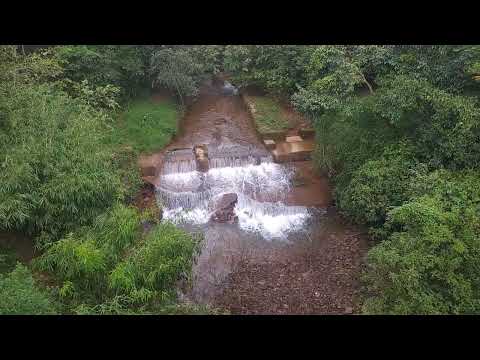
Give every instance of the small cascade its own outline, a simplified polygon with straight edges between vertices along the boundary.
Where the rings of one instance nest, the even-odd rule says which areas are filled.
[[[297,231],[301,230],[306,221],[310,215],[309,211],[306,207],[296,206],[286,206],[281,202],[272,203],[266,202],[260,202],[244,196],[240,196],[235,212],[239,220],[239,226],[243,229],[249,231],[255,231],[260,233],[265,239],[280,238],[285,237],[288,232]]]
[[[196,170],[196,163],[194,154],[192,149],[177,149],[170,151],[166,153],[162,169],[162,174],[188,173]]]
[[[272,156],[267,151],[256,148],[236,145],[238,146],[220,147],[209,149],[210,168],[235,167],[241,167],[251,165],[259,165],[266,162],[272,162],[273,160]]]
[[[225,80],[222,89],[223,93],[226,95],[231,95],[235,96],[239,94],[238,89],[229,82]]]
[[[309,216],[308,208],[297,206],[287,206],[282,202],[290,189],[293,176],[293,171],[282,165],[274,163],[270,155],[262,149],[255,149],[239,146],[208,149],[209,166],[207,171],[203,172],[195,170],[195,160],[192,149],[178,153],[170,153],[167,157],[157,190],[157,198],[164,208],[164,218],[173,222],[199,225],[208,223],[212,212],[212,198],[227,193],[235,193],[239,197],[234,211],[238,218],[238,226],[247,231],[254,231],[259,233],[266,239],[283,237],[290,231],[298,230]]]
[[[213,195],[212,191],[209,190],[197,192],[188,191],[182,192],[174,192],[161,188],[157,188],[157,198],[161,203],[164,208],[174,209],[178,208],[187,209],[192,209],[196,207],[201,207],[211,199]]]
[[[251,156],[240,157],[232,156],[227,156],[223,157],[217,157],[209,159],[210,168],[214,168],[237,167],[241,167],[251,165],[258,165],[259,159],[255,157]]]
[[[181,161],[171,162],[169,161],[164,163],[162,171],[162,173],[166,174],[187,173],[191,172],[196,170],[197,165],[195,160],[183,160],[185,161]]]

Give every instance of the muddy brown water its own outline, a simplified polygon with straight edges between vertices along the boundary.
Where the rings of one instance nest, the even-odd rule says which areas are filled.
[[[157,197],[164,207],[165,218],[192,232],[201,232],[204,238],[201,251],[194,266],[191,286],[180,292],[182,301],[206,304],[240,314],[350,314],[358,311],[357,294],[359,287],[358,277],[367,243],[358,229],[345,224],[332,206],[331,190],[326,179],[315,174],[311,161],[283,164],[273,164],[265,156],[260,163],[245,163],[230,159],[205,174],[201,174],[183,169],[178,173],[167,172],[165,166],[157,178]],[[189,148],[202,144],[214,153],[226,153],[237,146],[266,152],[247,107],[241,96],[225,95],[217,83],[211,82],[203,86],[198,100],[193,104],[183,120],[181,134],[167,147],[166,151]],[[208,204],[212,197],[225,192],[235,192],[240,196],[236,209],[239,220],[233,224],[225,224],[209,221]]]

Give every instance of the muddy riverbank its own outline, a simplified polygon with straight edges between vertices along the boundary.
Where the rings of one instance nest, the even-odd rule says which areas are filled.
[[[332,211],[320,220],[313,230],[291,242],[266,251],[263,258],[254,259],[247,257],[240,260],[235,268],[225,280],[221,293],[214,298],[214,304],[218,307],[227,309],[233,314],[354,314],[360,312],[359,294],[360,290],[359,275],[362,269],[362,259],[367,249],[367,243],[364,237],[357,229],[344,224],[341,218]]]

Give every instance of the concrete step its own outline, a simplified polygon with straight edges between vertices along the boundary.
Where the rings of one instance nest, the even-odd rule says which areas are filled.
[[[276,148],[272,152],[275,162],[280,163],[288,162],[293,161],[305,161],[311,159],[311,154],[315,148],[315,144],[313,140],[303,140],[305,141],[285,142],[277,143]]]

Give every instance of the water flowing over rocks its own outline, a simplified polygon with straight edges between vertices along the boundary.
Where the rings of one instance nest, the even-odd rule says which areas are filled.
[[[238,196],[234,193],[229,193],[221,195],[218,199],[213,200],[213,206],[214,210],[211,219],[217,222],[230,222],[228,223],[234,222],[237,218],[234,211],[235,207],[238,201]]]
[[[163,210],[163,221],[170,221],[190,231],[203,233],[204,238],[202,249],[193,268],[192,287],[183,291],[182,298],[199,303],[205,303],[225,308],[235,313],[260,313],[265,312],[282,313],[309,312],[298,305],[307,301],[299,295],[305,296],[314,286],[309,279],[321,282],[316,291],[323,300],[324,291],[334,291],[330,282],[326,286],[321,279],[323,267],[311,267],[295,254],[325,243],[336,243],[329,236],[331,231],[342,235],[345,230],[343,226],[330,231],[326,225],[330,217],[326,210],[331,202],[327,182],[314,176],[307,162],[291,164],[274,162],[275,152],[271,153],[257,133],[251,116],[237,89],[221,81],[211,81],[204,84],[199,97],[185,117],[181,134],[163,152],[163,160],[155,180],[157,200]],[[292,276],[303,276],[296,271],[300,269],[310,290],[300,291],[290,285],[300,286],[300,283],[279,281],[274,277],[286,275],[280,271],[292,261],[303,262],[301,267],[292,267]],[[356,282],[352,280],[341,304],[340,314],[355,308],[351,300]],[[315,311],[336,312],[330,308],[311,305]],[[289,301],[281,298],[274,300],[277,293],[289,294]],[[346,271],[354,278],[355,266]],[[248,293],[256,294],[258,302],[249,298]],[[340,265],[333,251],[333,262]],[[268,307],[280,302],[280,306],[275,306],[268,311]],[[263,288],[267,293],[259,295]],[[281,145],[275,149],[282,151]]]

